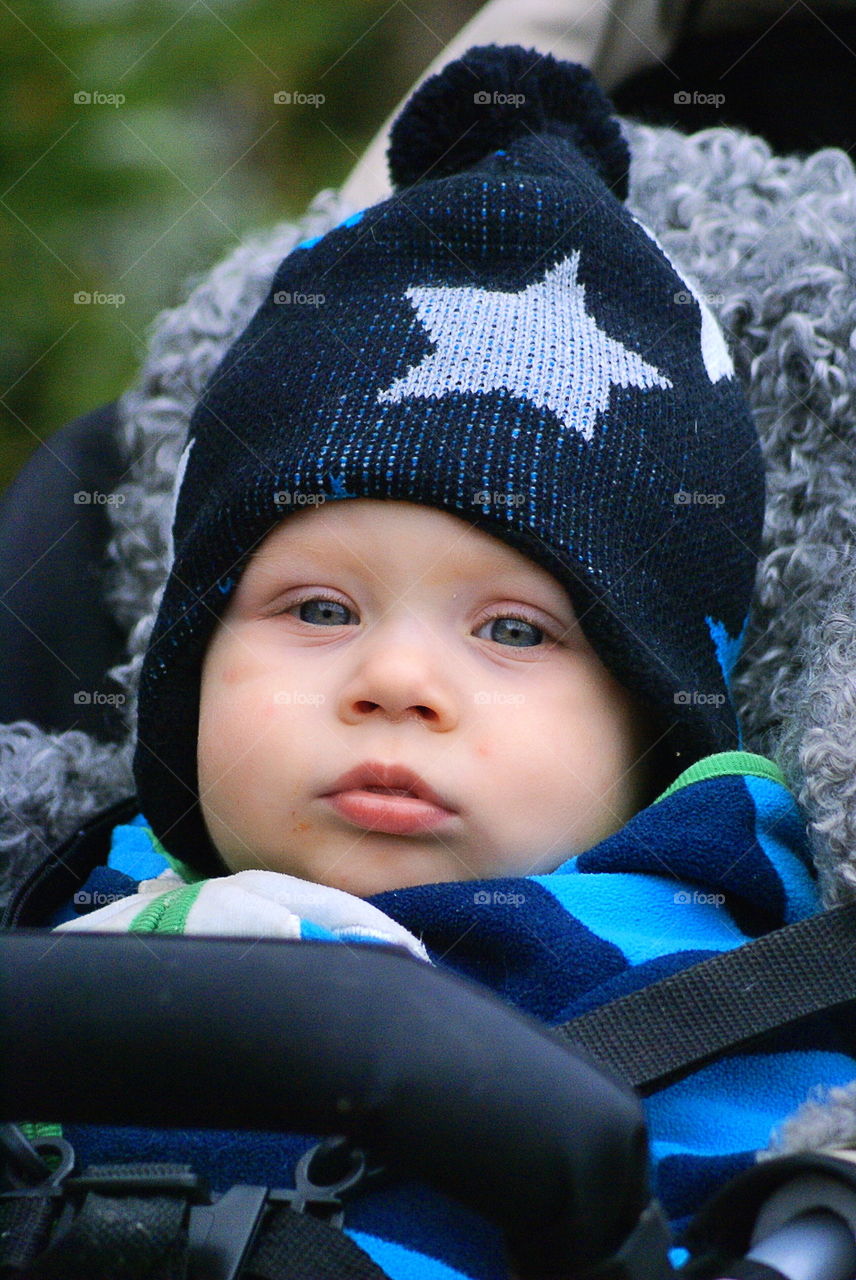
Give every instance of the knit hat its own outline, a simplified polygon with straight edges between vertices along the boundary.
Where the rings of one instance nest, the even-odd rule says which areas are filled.
[[[674,775],[705,754],[742,745],[728,684],[745,630],[763,522],[764,482],[759,440],[721,332],[706,303],[626,205],[630,156],[619,123],[589,70],[519,46],[471,48],[414,92],[393,127],[388,155],[394,194],[290,252],[279,266],[267,297],[213,374],[195,408],[176,484],[173,562],[141,670],[134,768],[141,808],[164,846],[206,875],[224,871],[198,805],[196,759],[201,667],[205,649],[250,553],[290,512],[314,503],[361,498],[405,500],[448,511],[528,555],[568,589],[583,632],[616,679],[653,708],[671,745]]]

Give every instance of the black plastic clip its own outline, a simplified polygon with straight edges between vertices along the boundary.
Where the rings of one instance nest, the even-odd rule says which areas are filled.
[[[191,1206],[188,1225],[189,1264],[188,1280],[235,1280],[248,1257],[253,1246],[267,1201],[268,1190],[265,1186],[236,1185],[222,1195],[212,1204]]]
[[[383,1171],[378,1167],[370,1167],[365,1154],[361,1149],[352,1146],[349,1140],[342,1136],[333,1136],[322,1141],[303,1155],[295,1168],[295,1189],[269,1191],[269,1201],[287,1203],[295,1212],[311,1212],[314,1216],[323,1217],[331,1226],[342,1228],[344,1221],[343,1197],[351,1194],[366,1181]]]
[[[61,1196],[64,1192],[64,1183],[75,1166],[75,1151],[68,1141],[59,1137],[39,1137],[30,1142],[18,1125],[9,1123],[0,1127],[0,1147],[5,1155],[4,1181],[9,1189],[0,1193],[1,1199],[18,1199]],[[58,1154],[60,1158],[56,1168],[52,1169],[43,1158],[42,1152]]]
[[[370,1167],[364,1153],[342,1136],[333,1136],[314,1146],[300,1158],[295,1171],[295,1188],[285,1189],[237,1184],[211,1204],[191,1207],[188,1230],[189,1264],[188,1280],[235,1280],[251,1255],[267,1206],[284,1202],[295,1212],[309,1212],[326,1220],[330,1226],[342,1228],[344,1219],[343,1197],[354,1192],[359,1185],[383,1172],[379,1166]]]
[[[67,1179],[75,1165],[75,1151],[67,1140],[57,1137],[39,1137],[31,1143],[18,1125],[5,1124],[0,1127],[0,1151],[2,1155],[2,1184],[6,1189],[1,1192],[3,1230],[0,1234],[0,1269],[4,1275],[26,1270],[43,1249],[52,1231]],[[59,1155],[59,1163],[53,1170],[41,1154],[52,1152]]]

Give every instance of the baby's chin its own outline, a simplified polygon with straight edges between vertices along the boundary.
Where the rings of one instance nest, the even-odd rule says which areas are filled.
[[[481,873],[464,865],[454,852],[405,837],[369,832],[358,844],[343,851],[333,848],[323,851],[313,850],[310,857],[304,852],[278,851],[256,859],[247,855],[237,856],[221,852],[221,859],[230,872],[259,869],[290,875],[364,898],[389,891],[422,885],[472,880],[492,873]]]
[[[322,884],[362,897],[424,885],[471,880],[474,876],[451,857],[440,857],[405,850],[397,855],[390,851],[381,856],[360,857],[348,865],[337,864],[324,869],[319,868],[311,878]]]

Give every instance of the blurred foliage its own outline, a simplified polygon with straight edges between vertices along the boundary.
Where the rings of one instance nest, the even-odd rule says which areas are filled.
[[[421,6],[421,11],[385,0],[7,0],[0,4],[0,188],[4,215],[0,222],[5,270],[0,274],[5,340],[0,349],[0,493],[40,441],[69,420],[118,396],[134,378],[156,313],[181,301],[187,281],[219,260],[252,230],[301,214],[318,189],[341,184],[371,138],[415,78],[477,6]],[[276,103],[274,94],[324,95],[322,104]],[[123,296],[121,303],[74,301],[80,294]]]

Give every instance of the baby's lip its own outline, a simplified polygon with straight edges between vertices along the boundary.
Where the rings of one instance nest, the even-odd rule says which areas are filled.
[[[353,789],[384,789],[391,792],[405,790],[412,796],[452,812],[457,812],[455,806],[447,799],[435,791],[417,774],[404,765],[371,761],[363,763],[348,771],[333,782],[323,795],[330,795]]]

